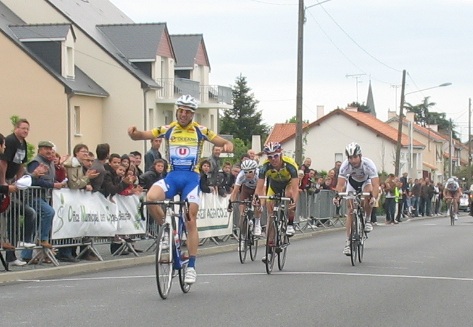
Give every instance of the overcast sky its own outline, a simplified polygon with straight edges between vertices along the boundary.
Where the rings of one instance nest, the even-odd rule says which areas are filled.
[[[408,70],[406,94],[448,82],[453,85],[406,95],[406,101],[414,105],[421,103],[426,95],[436,104],[433,111],[446,113],[454,122],[463,140],[468,139],[468,103],[473,94],[473,0],[334,0],[318,5],[319,0],[306,1],[306,22],[304,26],[304,74],[303,119],[311,122],[316,119],[316,105],[324,105],[326,113],[357,100],[366,103],[369,83],[371,79],[377,117],[382,120],[387,120],[389,110],[398,110],[403,69]],[[297,32],[298,16],[298,0],[110,0],[136,23],[166,22],[170,34],[203,34],[211,66],[210,84],[232,86],[239,75],[245,76],[263,114],[263,121],[269,125],[286,120],[296,115]]]

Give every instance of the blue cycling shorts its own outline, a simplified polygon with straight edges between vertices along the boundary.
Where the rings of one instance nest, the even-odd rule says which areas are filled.
[[[193,171],[170,171],[164,179],[160,180],[154,184],[160,186],[164,191],[167,199],[173,199],[177,194],[181,194],[181,200],[187,199],[189,203],[200,203],[200,195],[199,182],[200,178],[199,174]]]

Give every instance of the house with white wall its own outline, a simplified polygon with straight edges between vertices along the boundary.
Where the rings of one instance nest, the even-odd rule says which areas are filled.
[[[398,133],[397,129],[367,113],[358,112],[356,108],[337,109],[309,124],[303,128],[303,157],[311,157],[313,169],[327,171],[334,167],[335,161],[347,159],[344,153],[345,146],[353,141],[359,143],[362,149],[363,155],[373,160],[378,168],[379,172],[394,173]],[[401,172],[407,171],[411,177],[419,177],[422,170],[422,155],[425,145],[417,140],[412,141],[412,150],[413,156],[412,167],[408,162],[408,151],[410,143],[408,135],[402,133],[401,142]],[[275,133],[271,132],[266,141],[276,141],[281,142],[286,153],[294,153],[295,147],[295,131],[291,134],[284,137]]]

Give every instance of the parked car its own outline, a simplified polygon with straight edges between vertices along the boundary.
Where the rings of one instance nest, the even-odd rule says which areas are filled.
[[[459,205],[459,210],[461,210],[466,211],[464,212],[470,211],[470,203],[469,194],[465,194],[465,193],[461,195]]]

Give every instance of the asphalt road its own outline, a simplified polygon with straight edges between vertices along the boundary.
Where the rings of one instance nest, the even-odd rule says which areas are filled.
[[[257,261],[240,265],[236,251],[200,257],[197,263],[198,279],[188,294],[182,294],[176,278],[168,300],[162,300],[157,293],[153,265],[146,265],[41,281],[30,281],[0,286],[2,314],[0,324],[4,326],[163,326],[181,324],[192,326],[435,326],[472,326],[473,272],[473,217],[463,215],[454,227],[450,226],[448,218],[439,218],[404,222],[398,225],[377,225],[366,243],[364,262],[354,267],[350,264],[350,259],[342,254],[344,243],[344,231],[317,233],[316,237],[294,240],[290,246],[285,269],[268,276],[260,259],[265,248],[260,248]]]

